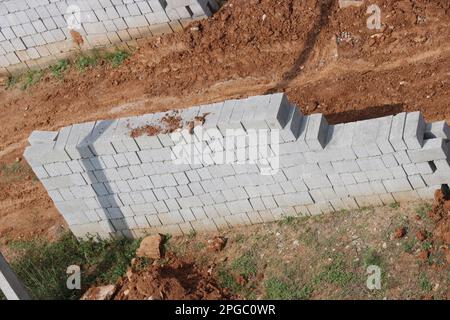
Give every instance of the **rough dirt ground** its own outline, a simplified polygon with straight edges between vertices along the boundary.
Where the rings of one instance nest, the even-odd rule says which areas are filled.
[[[138,272],[131,272],[123,279],[118,284],[118,291],[114,296],[115,300],[185,300],[215,300],[230,299],[231,295],[226,293],[218,286],[217,281],[208,271],[206,267],[200,268],[192,262],[186,262],[172,255],[162,263],[157,263]]]
[[[422,110],[427,120],[450,119],[449,99],[450,95],[450,34],[450,3],[446,0],[406,0],[398,1],[378,0],[368,1],[360,8],[339,9],[337,1],[319,0],[296,1],[292,0],[230,0],[213,18],[195,23],[181,33],[142,41],[131,59],[118,68],[98,66],[82,74],[74,69],[67,72],[62,81],[49,76],[28,91],[0,89],[0,163],[11,163],[22,154],[27,138],[32,130],[55,130],[63,126],[77,122],[153,112],[275,91],[283,91],[307,114],[323,111],[333,123],[379,116],[403,111]],[[49,236],[62,221],[41,186],[30,178],[1,183],[0,188],[0,239],[40,235]],[[378,4],[382,12],[383,30],[369,30],[366,26],[368,4]]]
[[[450,281],[448,274],[450,263],[450,223],[450,199],[437,191],[435,202],[418,202],[375,208],[366,208],[358,210],[305,218],[287,218],[278,222],[233,229],[227,232],[176,237],[165,243],[165,256],[158,260],[146,260],[134,259],[126,274],[110,291],[113,299],[127,300],[239,299],[450,299]],[[368,266],[379,266],[381,274],[381,289],[369,290],[366,283],[368,277],[367,270]],[[87,299],[95,300],[97,295],[87,294]],[[91,288],[90,292],[95,292],[97,288]],[[399,236],[398,230],[404,230]]]

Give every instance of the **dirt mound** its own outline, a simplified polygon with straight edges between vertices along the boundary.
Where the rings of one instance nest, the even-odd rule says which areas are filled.
[[[233,298],[218,286],[215,279],[209,274],[208,270],[200,268],[193,263],[181,260],[172,255],[165,264],[155,264],[148,267],[141,271],[135,272],[128,272],[128,275],[117,284],[118,289],[114,299],[119,300],[209,300],[228,299]]]
[[[433,234],[434,239],[438,241],[448,248],[450,245],[450,195],[446,192],[442,190],[437,190],[435,194],[435,201],[432,209],[429,213],[429,216],[437,223],[436,228]],[[450,253],[448,249],[446,251],[447,260],[450,264]]]

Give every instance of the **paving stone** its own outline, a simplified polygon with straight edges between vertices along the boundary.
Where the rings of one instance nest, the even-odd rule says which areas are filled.
[[[392,122],[391,126],[391,130],[389,138],[389,141],[394,149],[397,151],[406,150],[407,146],[403,138],[404,129],[405,129],[406,116],[407,114],[403,112],[394,116]]]
[[[407,114],[405,123],[404,134],[404,140],[409,150],[410,149],[421,149],[423,145],[424,137],[425,133],[426,125],[425,121],[421,113],[418,111],[416,112],[412,112]]]
[[[440,138],[436,138],[430,139],[424,141],[423,149],[413,150],[407,150],[408,155],[412,162],[417,163],[429,161],[439,160],[446,159],[450,157],[449,144],[444,139]]]

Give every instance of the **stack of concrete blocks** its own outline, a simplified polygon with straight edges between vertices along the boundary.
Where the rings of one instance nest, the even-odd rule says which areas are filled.
[[[157,35],[179,31],[191,21],[210,16],[218,7],[215,0],[0,0],[0,74],[12,74],[25,69],[43,69],[58,59],[66,57],[73,51],[122,43],[134,44],[134,40],[150,35]],[[70,30],[78,32],[83,38],[83,44],[75,43]]]
[[[418,199],[432,199],[435,190],[450,182],[449,149],[450,129],[445,121],[427,124],[419,112],[405,113],[374,119],[334,125],[329,125],[322,113],[304,116],[296,106],[291,105],[284,94],[274,94],[181,109],[175,116],[180,117],[183,129],[151,136],[131,134],[132,129],[163,126],[165,113],[151,114],[135,117],[78,124],[63,128],[58,132],[34,132],[29,139],[30,145],[24,155],[74,233],[81,237],[88,235],[140,237],[152,232],[177,234],[212,230],[278,220],[286,216],[307,216],[330,212]],[[256,145],[249,137],[255,132],[268,141],[269,152],[251,161],[250,152]],[[237,154],[242,150],[246,151],[244,158],[233,158],[229,162],[222,156],[224,150]],[[197,117],[207,116],[205,122],[192,128],[189,123]]]

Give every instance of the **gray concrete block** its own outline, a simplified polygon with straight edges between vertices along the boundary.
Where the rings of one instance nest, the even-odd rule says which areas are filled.
[[[305,205],[313,203],[313,200],[308,192],[299,192],[301,193],[296,193],[280,195],[275,196],[274,199],[278,205],[284,207],[288,206]],[[266,198],[263,198],[264,202]],[[268,208],[267,205],[266,208]]]
[[[394,179],[382,181],[387,191],[392,193],[393,192],[399,192],[408,191],[412,190],[412,189],[411,185],[406,177],[404,178]]]
[[[386,154],[391,153],[395,151],[391,144],[389,140],[390,139],[391,127],[392,126],[393,116],[385,116],[387,117],[380,118],[378,119],[379,123],[379,128],[376,140],[376,142],[380,151],[384,154]]]
[[[355,153],[358,158],[362,158],[381,155],[381,151],[379,150],[377,142],[378,134],[380,123],[377,119],[371,119],[369,120],[359,121],[355,124],[353,132],[352,147]]]
[[[392,194],[393,198],[397,201],[395,202],[402,202],[418,200],[420,199],[420,197],[416,190],[408,190],[410,191],[394,192]]]
[[[425,181],[428,186],[433,186],[445,184],[450,184],[450,172],[448,171],[436,171],[435,173],[426,175],[422,175],[423,180]]]
[[[336,173],[349,173],[360,172],[361,168],[357,165],[359,164],[354,160],[345,160],[343,161],[336,161],[332,162],[332,165]]]
[[[409,150],[410,149],[421,149],[423,145],[424,138],[426,125],[425,121],[421,113],[419,111],[413,112],[407,114],[405,123],[404,134],[404,140]]]
[[[364,196],[368,196],[373,194],[373,191],[370,183],[368,182],[362,182],[364,183],[360,183],[346,186],[346,190],[348,191],[348,195],[352,197]]]
[[[47,144],[51,143],[55,141],[57,136],[58,136],[58,132],[50,131],[33,131],[30,136],[29,135],[28,142],[32,145],[43,144]]]
[[[426,125],[425,132],[425,139],[428,139],[441,138],[445,140],[450,140],[450,128],[448,124],[447,125],[447,121],[443,120],[444,121],[439,121],[431,123]]]
[[[280,140],[286,143],[295,141],[299,138],[301,131],[303,128],[303,121],[305,121],[303,115],[298,107],[292,104],[287,124],[283,129],[279,131]]]
[[[325,146],[327,141],[328,133],[328,122],[322,114],[314,114],[308,117],[308,125],[305,140],[311,150],[322,150]]]
[[[227,206],[232,214],[236,214],[246,212],[250,212],[252,211],[252,207],[249,201],[247,200],[238,200],[234,201],[230,201],[226,203]]]
[[[439,162],[442,161],[448,161],[446,160],[436,160],[438,161],[430,162],[424,162],[416,163],[416,167],[418,171],[421,175],[431,174],[435,171],[434,170],[433,162],[436,167],[437,167]]]
[[[328,178],[325,174],[321,174],[323,175],[318,175],[304,176],[303,180],[308,187],[310,189],[314,189],[330,187],[332,186]]]
[[[384,154],[381,156],[381,160],[383,161],[385,167],[388,168],[395,167],[399,165],[395,157],[391,154]]]
[[[371,196],[366,196],[356,197],[355,199],[359,206],[362,207],[381,206],[384,204],[378,195],[369,195]]]
[[[436,138],[430,139],[424,141],[423,149],[413,150],[407,150],[408,155],[412,162],[417,163],[429,161],[439,160],[446,159],[450,157],[450,152],[448,148],[448,144],[441,138]]]
[[[389,141],[394,149],[397,151],[406,150],[407,146],[403,138],[403,135],[405,127],[406,117],[406,113],[404,112],[394,116],[392,121],[390,134]]]

